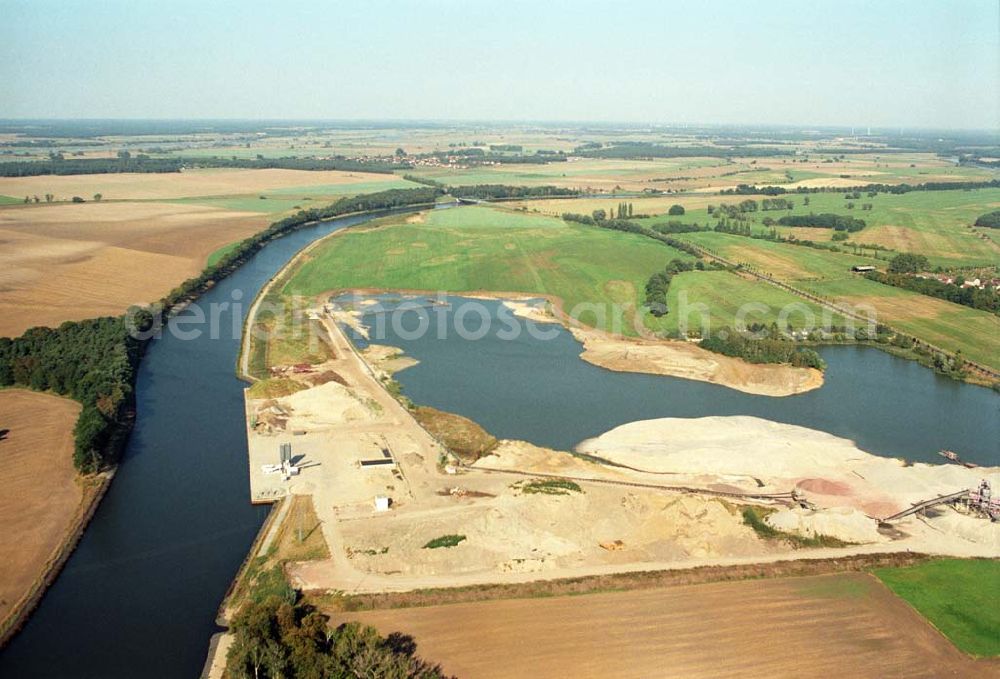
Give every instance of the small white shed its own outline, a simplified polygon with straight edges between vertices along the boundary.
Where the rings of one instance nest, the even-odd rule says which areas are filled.
[[[374,507],[376,512],[382,512],[389,511],[391,502],[391,499],[387,496],[376,496],[374,500]]]

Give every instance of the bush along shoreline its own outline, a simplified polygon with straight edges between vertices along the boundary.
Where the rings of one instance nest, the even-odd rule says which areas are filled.
[[[724,355],[739,358],[750,363],[761,364],[787,364],[795,367],[812,368],[822,371],[826,369],[826,364],[815,350],[800,346],[793,340],[783,337],[775,324],[764,332],[765,337],[749,337],[730,328],[723,329],[700,341],[699,346],[710,351]]]

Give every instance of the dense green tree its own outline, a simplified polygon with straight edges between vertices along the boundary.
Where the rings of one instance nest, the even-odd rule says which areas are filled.
[[[383,639],[373,627],[351,622],[330,630],[328,617],[307,605],[294,605],[272,596],[262,602],[250,602],[235,615],[231,627],[234,638],[227,657],[226,679],[345,679],[359,677],[386,679],[445,679],[445,675],[439,666],[428,663],[415,655],[417,646],[411,637],[395,633]]]
[[[996,210],[982,215],[977,218],[974,226],[992,228],[1000,228],[1000,210]]]
[[[406,179],[444,190],[447,189],[450,194],[457,197],[479,198],[484,199],[523,198],[554,196],[572,196],[579,195],[580,191],[547,185],[543,186],[523,187],[498,184],[446,187],[442,184],[410,175],[403,175]]]
[[[927,256],[909,253],[902,253],[897,255],[890,261],[888,269],[892,273],[915,273],[930,269],[930,264]]]
[[[754,332],[754,336],[725,327],[711,336],[701,340],[699,346],[708,350],[728,356],[738,357],[751,363],[784,363],[799,367],[811,367],[821,370],[825,369],[825,363],[813,349],[797,346],[795,341],[783,337],[776,325],[765,328],[757,326],[747,329]],[[765,336],[757,338],[763,332]]]
[[[654,316],[660,317],[668,313],[667,292],[673,276],[679,273],[695,269],[695,264],[675,258],[668,263],[663,271],[655,273],[649,278],[645,287],[645,304]]]
[[[867,223],[863,220],[833,213],[811,213],[807,215],[787,215],[779,218],[778,223],[785,226],[824,228],[829,228],[839,231],[856,232],[864,229]]]

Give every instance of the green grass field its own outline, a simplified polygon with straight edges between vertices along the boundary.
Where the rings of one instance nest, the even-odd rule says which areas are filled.
[[[981,559],[971,560],[943,559],[904,568],[879,569],[874,572],[892,591],[910,604],[964,652],[978,656],[1000,656],[1000,594],[1000,561]]]
[[[869,226],[850,237],[853,242],[881,245],[896,252],[909,252],[927,255],[933,265],[950,266],[979,266],[1000,265],[1000,247],[985,234],[971,227],[977,216],[1000,206],[1000,189],[979,189],[968,191],[916,191],[900,195],[880,194],[870,198],[864,192],[860,199],[847,200],[842,193],[825,193],[809,194],[809,206],[804,204],[805,195],[791,194],[784,197],[794,202],[794,210],[758,212],[754,214],[756,232],[768,230],[760,223],[766,216],[776,220],[784,215],[829,212],[848,215],[865,220]],[[795,233],[798,238],[808,237],[817,241],[830,241],[833,231],[825,229],[796,229]],[[703,224],[716,222],[708,214],[706,208],[689,209],[683,220]],[[734,204],[749,197],[745,196],[720,196],[717,204]],[[861,203],[872,203],[872,210],[861,210]],[[849,201],[856,205],[852,211],[845,207]],[[791,232],[789,228],[777,227],[785,234]],[[679,196],[677,202],[684,205],[685,199]],[[761,196],[748,196],[759,201]],[[663,221],[662,217],[650,221]]]
[[[498,291],[553,295],[562,299],[567,312],[582,303],[618,303],[634,305],[649,276],[673,258],[690,259],[688,255],[642,236],[565,223],[561,220],[481,207],[468,207],[424,213],[424,222],[407,224],[406,218],[387,218],[379,228],[351,231],[333,238],[318,247],[284,287],[283,294],[315,295],[328,290],[365,287],[457,292]],[[597,319],[585,314],[580,319],[590,323]]]
[[[19,198],[4,195],[0,195],[0,205],[23,204],[25,199]]]
[[[668,305],[670,313],[658,320],[648,319],[649,327],[654,327],[674,335],[684,332],[696,332],[703,328],[702,311],[707,311],[710,327],[702,330],[702,334],[725,326],[734,327],[758,323],[768,324],[775,322],[790,329],[812,328],[824,322],[823,309],[793,294],[768,284],[743,278],[728,271],[683,272],[674,277],[668,291]],[[831,314],[829,324],[842,325],[844,320],[839,314]]]
[[[848,277],[841,279],[796,283],[801,287],[812,293],[840,302],[854,305],[867,304],[876,309],[878,320],[952,352],[961,350],[965,357],[1000,370],[1000,317],[985,311],[981,311],[874,282],[861,277]]]
[[[345,233],[320,246],[286,285],[282,294],[314,295],[329,290],[358,287],[433,290],[453,292],[498,291],[548,294],[561,298],[567,311],[582,303],[639,305],[647,278],[673,258],[691,259],[688,255],[642,236],[566,223],[558,219],[480,207],[428,212],[423,223],[406,223],[404,218],[387,218],[381,228]],[[783,308],[791,307],[787,325],[801,328],[809,313],[819,320],[823,310],[775,287],[724,271],[691,271],[674,277],[667,301],[672,312],[658,319],[648,315],[643,319],[646,328],[677,334],[680,330],[702,331],[704,311],[711,329],[735,325],[741,306],[748,302],[766,305],[742,316],[745,323],[778,321]],[[635,334],[631,312],[625,314],[624,334]],[[603,327],[610,327],[589,313],[579,319]]]
[[[641,303],[646,280],[674,257],[687,258],[685,254],[641,236],[567,223],[555,218],[482,207],[427,212],[422,223],[407,223],[404,217],[382,219],[380,227],[344,233],[319,247],[283,289],[283,294],[315,295],[330,290],[363,287],[454,292],[497,291],[545,294],[561,298],[567,311],[582,303],[620,304],[635,307]],[[849,268],[859,257],[712,232],[681,235],[736,261],[752,261],[757,268],[832,301],[872,306],[878,320],[953,352],[961,351],[966,358],[1000,369],[1000,317],[873,282],[850,273]],[[821,308],[773,286],[723,271],[687,272],[675,277],[667,294],[670,313],[659,319],[644,317],[645,327],[674,334],[684,330],[695,332],[703,328],[702,311],[707,311],[711,329],[736,324],[741,309],[748,303],[756,303],[741,320],[768,324],[779,319],[785,308],[788,326],[802,328],[811,315],[818,321],[824,318]],[[623,333],[635,334],[632,313],[626,312]],[[611,327],[588,313],[580,320],[603,327]],[[835,316],[829,320],[839,326],[843,320]]]
[[[856,264],[872,264],[885,266],[885,262],[868,257],[830,251],[716,232],[700,232],[676,235],[678,239],[695,243],[728,260],[751,265],[762,273],[767,273],[784,281],[834,280],[852,278],[851,267]]]
[[[870,281],[849,271],[855,263],[885,266],[885,262],[852,255],[713,232],[681,234],[677,237],[700,245],[730,260],[753,265],[755,269],[834,302],[870,306],[875,309],[878,320],[952,352],[959,351],[968,359],[1000,369],[1000,316]],[[734,290],[730,299],[745,301],[753,298]]]
[[[223,246],[212,252],[208,257],[206,262],[206,266],[212,266],[222,259],[225,256],[234,250],[239,246],[240,241],[237,241]]]

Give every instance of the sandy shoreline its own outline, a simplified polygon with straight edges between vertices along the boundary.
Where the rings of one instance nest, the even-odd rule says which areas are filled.
[[[800,368],[782,364],[754,364],[705,350],[695,344],[681,341],[633,339],[612,336],[592,330],[572,328],[573,335],[585,345],[581,359],[598,366],[616,371],[645,373],[677,377],[717,384],[746,393],[776,397],[795,395],[819,388],[823,383],[823,372],[812,368]]]

